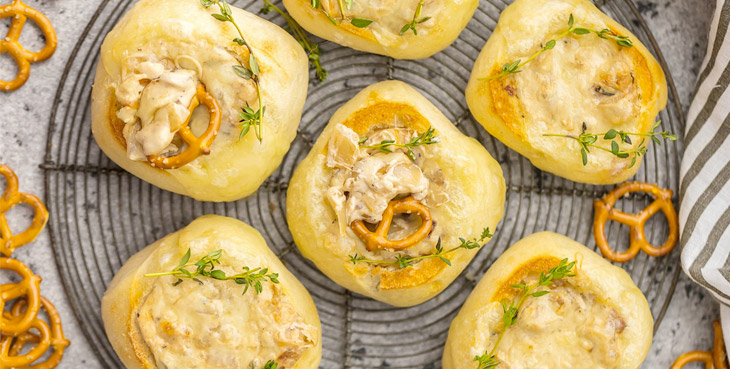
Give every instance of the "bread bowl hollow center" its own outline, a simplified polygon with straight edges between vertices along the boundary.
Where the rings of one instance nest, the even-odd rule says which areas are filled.
[[[367,222],[372,228],[384,220],[383,215],[391,202],[409,197],[415,200],[429,211],[449,201],[444,190],[449,185],[449,181],[429,150],[429,145],[437,145],[437,142],[425,144],[428,140],[438,140],[438,132],[432,130],[427,119],[410,104],[383,101],[378,101],[354,112],[343,123],[336,126],[325,151],[327,158],[327,167],[331,168],[326,198],[336,215],[340,233],[355,237],[348,228],[356,222]],[[426,283],[438,274],[446,265],[443,261],[428,260],[398,271],[396,266],[372,266],[371,272],[380,276],[380,289],[392,289],[413,287]],[[425,237],[404,249],[374,248],[368,247],[361,253],[372,260],[391,260],[397,252],[410,256],[420,256],[432,253],[441,233],[437,219]],[[407,212],[393,216],[387,236],[387,240],[402,240],[408,238],[420,229],[424,217]],[[356,269],[352,273],[367,272]],[[410,145],[414,142],[424,143],[417,145]]]

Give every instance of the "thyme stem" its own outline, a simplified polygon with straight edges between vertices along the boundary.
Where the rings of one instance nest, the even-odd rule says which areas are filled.
[[[215,19],[222,22],[230,22],[235,28],[240,38],[233,39],[234,43],[246,47],[249,53],[249,66],[241,65],[237,65],[233,66],[233,70],[239,77],[252,80],[256,89],[258,104],[258,110],[254,112],[250,107],[242,108],[244,112],[241,115],[242,130],[239,139],[243,137],[248,132],[250,127],[253,126],[255,134],[260,143],[263,139],[263,124],[265,108],[262,96],[259,65],[254,53],[253,49],[245,39],[241,30],[233,17],[230,5],[224,0],[200,0],[201,4],[206,8],[216,4],[220,10],[220,14],[211,14]],[[246,108],[251,110],[249,113]]]
[[[170,275],[178,278],[174,285],[181,283],[185,279],[191,279],[200,283],[199,277],[206,277],[221,280],[232,280],[237,284],[244,285],[243,295],[247,292],[249,287],[253,287],[256,294],[261,293],[263,289],[262,282],[270,281],[275,284],[279,283],[277,273],[269,273],[267,268],[263,268],[259,267],[252,269],[246,266],[242,267],[242,273],[232,275],[228,275],[220,269],[216,269],[216,265],[220,265],[220,259],[222,255],[222,250],[217,250],[207,254],[197,261],[193,263],[188,263],[191,256],[191,251],[189,248],[186,253],[180,260],[177,267],[170,271],[144,274],[144,277],[157,277]],[[195,267],[194,272],[187,269],[191,267]]]
[[[584,122],[582,128],[582,133],[578,136],[566,134],[542,134],[546,137],[561,137],[575,140],[580,146],[583,165],[587,165],[590,148],[595,148],[609,153],[619,158],[625,159],[631,157],[629,168],[633,167],[636,163],[638,158],[646,153],[647,149],[644,137],[640,142],[638,147],[627,150],[623,150],[619,147],[621,143],[632,144],[631,136],[648,137],[657,144],[661,146],[661,138],[671,141],[677,141],[677,136],[668,131],[656,132],[656,130],[662,122],[658,120],[653,126],[649,132],[627,132],[620,130],[611,129],[603,133],[590,133],[586,132],[587,127]],[[611,149],[596,144],[599,138],[611,142]]]
[[[411,149],[411,147],[416,147],[422,145],[431,145],[440,142],[440,140],[433,128],[429,127],[427,131],[416,137],[412,138],[409,142],[402,144],[392,140],[384,140],[377,144],[367,145],[362,145],[369,139],[366,137],[361,138],[359,143],[361,148],[370,149],[376,149],[388,153],[392,152],[391,146],[392,147],[406,148],[406,153],[412,162],[416,160],[415,154]]]
[[[435,247],[437,252],[430,254],[416,257],[412,257],[400,254],[396,255],[396,260],[377,260],[367,259],[364,257],[357,254],[349,255],[350,261],[354,264],[361,262],[370,264],[393,265],[397,265],[402,269],[413,265],[414,262],[431,258],[438,258],[451,267],[451,261],[444,256],[461,249],[473,249],[480,248],[485,239],[493,237],[493,235],[490,231],[489,226],[482,231],[480,238],[476,238],[469,240],[460,237],[460,245],[445,251],[441,245],[441,239],[439,239]]]
[[[264,4],[262,11],[264,13],[273,10],[282,16],[286,20],[291,32],[295,38],[308,54],[309,62],[315,69],[315,74],[318,79],[323,82],[327,77],[328,73],[322,66],[320,62],[320,50],[319,45],[311,41],[308,34],[304,30],[290,15],[276,6],[268,0],[263,0]]]
[[[551,292],[549,290],[535,291],[540,286],[549,287],[556,281],[568,277],[572,277],[576,275],[571,272],[575,265],[575,262],[568,263],[568,259],[562,259],[556,267],[551,268],[547,273],[545,271],[541,272],[538,281],[530,285],[522,284],[511,285],[522,293],[516,303],[507,301],[506,299],[502,301],[503,314],[502,321],[502,330],[491,350],[487,350],[482,356],[477,355],[473,360],[478,363],[477,369],[494,369],[501,363],[496,357],[496,351],[508,328],[512,326],[517,322],[519,310],[528,297],[541,297]]]
[[[575,27],[573,14],[571,12],[568,23],[568,29],[563,32],[557,37],[548,41],[536,52],[523,62],[519,59],[515,61],[504,64],[499,73],[491,76],[480,78],[482,81],[500,78],[510,74],[515,74],[521,72],[521,68],[544,52],[554,48],[558,40],[559,40],[570,34],[583,35],[590,33],[595,33],[599,38],[606,39],[612,39],[621,47],[633,47],[633,41],[626,36],[619,36],[609,29],[598,30],[582,27]]]

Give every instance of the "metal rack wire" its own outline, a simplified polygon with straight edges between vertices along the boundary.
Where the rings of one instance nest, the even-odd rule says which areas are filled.
[[[322,62],[331,74],[324,84],[311,79],[307,101],[297,137],[279,169],[251,197],[233,203],[204,203],[160,190],[118,168],[99,150],[90,132],[90,92],[102,40],[134,1],[103,0],[82,33],[63,72],[52,110],[45,161],[41,166],[45,172],[46,199],[51,215],[51,238],[62,281],[82,329],[105,368],[122,367],[106,338],[100,314],[100,300],[114,273],[135,251],[182,227],[196,217],[210,212],[241,219],[259,229],[272,249],[312,293],[323,324],[323,368],[440,368],[440,358],[450,322],[478,279],[505,248],[527,235],[540,230],[553,230],[596,249],[591,233],[592,202],[609,188],[575,183],[537,170],[526,160],[489,135],[470,115],[463,95],[474,60],[496,25],[500,12],[512,1],[482,0],[474,17],[453,46],[426,60],[404,61],[359,52],[328,42],[322,43]],[[459,278],[438,297],[413,308],[394,308],[347,291],[330,281],[297,252],[285,220],[285,193],[292,170],[302,160],[334,111],[362,88],[385,79],[400,79],[412,85],[427,97],[466,134],[478,139],[501,164],[508,186],[505,214],[494,239],[481,251]],[[672,296],[679,273],[678,250],[659,259],[641,255],[623,266],[646,295],[655,318],[655,330],[659,326]],[[669,106],[660,116],[666,128],[682,133],[684,118],[678,97],[660,50],[631,0],[596,1],[603,10],[633,31],[656,55],[667,73],[670,86]],[[674,145],[652,146],[635,179],[677,189],[681,141]],[[662,220],[653,219],[646,228],[652,242],[660,244],[668,229]],[[636,211],[649,204],[648,198],[636,196],[622,200],[619,205],[627,212]],[[628,230],[612,223],[608,228],[612,244],[628,244]],[[231,2],[256,13],[261,5],[257,0]],[[283,27],[283,18],[270,14],[265,17]]]

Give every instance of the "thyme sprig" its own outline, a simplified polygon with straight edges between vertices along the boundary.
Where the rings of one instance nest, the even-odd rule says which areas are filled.
[[[332,15],[327,12],[321,4],[321,0],[311,0],[311,4],[312,8],[316,9],[323,13],[333,25],[338,26],[345,22],[349,22],[354,26],[358,28],[364,28],[370,25],[374,21],[369,19],[363,18],[351,18],[346,16],[344,10],[345,8],[350,9],[354,0],[338,0],[338,7],[340,14],[340,21],[336,20]]]
[[[233,66],[233,71],[240,77],[244,79],[251,80],[255,86],[258,99],[258,103],[259,109],[244,117],[243,113],[241,113],[241,133],[239,138],[243,138],[253,125],[256,137],[260,143],[263,139],[263,124],[265,108],[262,98],[259,64],[252,48],[246,41],[241,30],[233,17],[230,5],[224,0],[200,0],[201,4],[207,9],[213,5],[217,5],[221,14],[212,14],[213,18],[222,22],[229,22],[234,26],[238,33],[239,37],[232,40],[236,44],[246,47],[249,52],[249,56],[248,67],[242,64]],[[247,102],[247,107],[241,109],[245,112],[250,108]]]
[[[261,368],[264,369],[277,369],[279,364],[272,360],[270,360],[266,362],[266,364]],[[255,366],[253,362],[251,362],[250,368],[253,369],[255,369]]]
[[[648,137],[654,142],[661,146],[662,141],[660,138],[670,141],[677,141],[677,136],[669,131],[656,132],[662,121],[657,121],[652,127],[650,131],[645,133],[639,132],[626,132],[622,130],[611,129],[604,133],[590,133],[586,132],[587,127],[583,122],[581,134],[577,136],[566,134],[544,134],[544,136],[551,137],[562,137],[572,139],[578,142],[581,148],[582,165],[587,165],[590,148],[594,148],[608,152],[617,157],[623,159],[631,157],[629,168],[633,167],[637,163],[637,158],[647,153],[647,146],[645,146],[646,137]],[[632,144],[631,136],[642,137],[638,147],[627,150],[620,149],[620,143]],[[610,148],[595,144],[599,138],[610,142]]]
[[[320,62],[321,52],[318,43],[312,42],[309,36],[299,24],[285,11],[276,6],[268,0],[263,0],[264,5],[261,11],[264,15],[271,11],[274,11],[282,16],[286,21],[290,32],[307,53],[308,55],[310,65],[315,69],[315,74],[318,79],[323,82],[329,73],[322,66]]]
[[[386,153],[392,152],[392,147],[405,148],[407,156],[413,161],[417,160],[415,154],[410,148],[423,145],[431,145],[440,142],[440,139],[436,132],[433,128],[429,127],[427,131],[416,137],[413,137],[408,143],[400,144],[393,140],[382,140],[380,143],[371,145],[364,145],[368,138],[369,137],[363,137],[359,139],[360,148],[372,149],[376,149]]]
[[[417,6],[413,18],[411,22],[404,25],[398,34],[403,35],[410,30],[412,31],[414,35],[419,35],[417,30],[416,25],[423,23],[427,21],[432,18],[429,16],[425,17],[421,17],[422,10],[425,2],[425,0],[421,0]]]
[[[480,248],[485,239],[494,237],[490,231],[489,227],[484,228],[479,238],[468,239],[460,238],[460,245],[446,251],[441,244],[441,239],[438,240],[436,246],[436,252],[426,255],[414,257],[398,254],[395,260],[371,260],[357,254],[349,255],[350,261],[354,264],[361,262],[370,264],[391,265],[397,265],[401,269],[411,266],[417,261],[433,258],[438,258],[451,267],[451,261],[444,256],[461,249],[470,250]]]
[[[556,267],[551,268],[547,273],[542,271],[537,282],[529,285],[523,283],[519,284],[513,284],[512,287],[519,290],[519,298],[510,302],[505,299],[501,302],[503,310],[502,323],[502,330],[497,340],[491,350],[487,350],[483,355],[478,355],[472,360],[478,363],[477,369],[495,369],[500,363],[495,354],[498,346],[505,334],[508,328],[512,326],[517,322],[518,316],[518,311],[528,297],[541,297],[551,292],[549,290],[535,291],[539,287],[549,287],[556,281],[568,277],[574,277],[575,275],[572,271],[576,262],[568,262],[568,259],[562,259]]]
[[[596,30],[584,27],[576,27],[574,23],[575,22],[573,14],[571,12],[568,23],[568,29],[561,33],[557,37],[546,42],[541,49],[524,61],[520,59],[503,65],[499,73],[488,77],[479,78],[479,80],[490,80],[500,78],[510,74],[515,74],[521,72],[521,68],[544,52],[553,49],[556,45],[557,41],[571,34],[578,35],[585,35],[591,33],[595,33],[599,38],[606,39],[610,39],[616,42],[619,47],[633,47],[633,42],[629,37],[618,35],[609,29]]]
[[[220,260],[223,250],[217,250],[209,253],[194,263],[189,262],[191,255],[191,251],[189,248],[186,253],[180,260],[177,266],[171,271],[145,274],[144,277],[156,277],[170,275],[179,278],[173,285],[177,286],[185,279],[190,279],[202,284],[201,277],[212,278],[218,280],[232,280],[237,284],[244,286],[243,295],[247,292],[249,288],[253,288],[256,294],[261,293],[263,289],[262,282],[270,281],[270,283],[279,284],[277,273],[269,273],[268,268],[261,268],[259,267],[252,269],[246,266],[242,267],[243,272],[235,275],[228,275],[223,271],[215,267],[220,264]],[[194,270],[189,270],[193,266]]]

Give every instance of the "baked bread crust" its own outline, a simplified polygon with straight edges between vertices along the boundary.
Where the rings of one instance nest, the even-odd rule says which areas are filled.
[[[462,134],[433,104],[411,87],[401,81],[385,81],[365,88],[339,109],[332,117],[307,157],[299,164],[290,182],[287,195],[287,220],[295,242],[304,256],[313,261],[319,269],[338,284],[353,291],[396,306],[412,306],[428,300],[446,288],[462,271],[479,250],[459,250],[448,255],[452,267],[437,259],[427,259],[405,269],[387,268],[365,263],[353,264],[347,255],[366,253],[364,243],[348,228],[342,235],[337,224],[337,216],[324,197],[333,170],[325,165],[329,140],[338,125],[343,124],[362,136],[372,127],[391,121],[396,114],[408,115],[408,119],[400,119],[407,127],[421,133],[432,127],[436,131],[441,142],[427,146],[449,182],[447,193],[451,200],[444,204],[430,208],[434,220],[442,230],[441,239],[443,248],[447,249],[460,245],[459,236],[468,239],[478,237],[484,228],[488,226],[493,233],[504,212],[505,186],[501,168],[478,141]]]
[[[659,112],[667,105],[667,83],[660,65],[634,34],[602,12],[588,0],[548,0],[544,1],[518,0],[503,11],[495,30],[482,50],[474,66],[466,92],[467,103],[475,118],[494,136],[508,146],[526,157],[538,168],[577,182],[596,184],[610,184],[623,182],[634,175],[640,167],[642,157],[630,168],[631,159],[623,159],[593,147],[589,152],[587,165],[583,165],[579,144],[574,140],[561,137],[546,137],[545,134],[566,134],[578,136],[585,122],[589,133],[601,133],[612,129],[644,133],[650,131]],[[522,67],[520,73],[487,80],[483,78],[499,74],[503,65],[518,60],[524,61],[541,48],[548,40],[556,38],[567,29],[571,13],[574,17],[576,27],[587,27],[597,30],[608,29],[619,35],[627,36],[633,41],[633,47],[621,47],[613,40],[603,39],[592,33],[580,36],[571,34],[559,40],[553,49],[546,51]],[[633,144],[621,146],[627,150],[638,147],[641,137],[632,136]],[[600,139],[597,144],[610,149],[610,142]],[[646,144],[652,144],[647,137]]]
[[[238,113],[245,103],[231,98],[239,93],[237,85],[242,79],[234,73],[230,63],[205,63],[204,58],[217,52],[244,55],[243,49],[234,49],[233,39],[240,36],[229,22],[220,22],[212,17],[216,7],[206,10],[198,0],[141,0],[131,9],[106,37],[101,50],[101,60],[97,68],[92,97],[92,131],[99,146],[115,163],[136,176],[162,189],[189,196],[202,201],[234,201],[254,193],[267,177],[277,168],[295,137],[308,87],[308,64],[307,57],[300,45],[283,29],[246,11],[231,6],[233,15],[258,59],[261,71],[261,86],[265,108],[262,144],[252,133],[239,140],[240,127]],[[199,57],[202,65],[202,81],[210,94],[217,99],[223,113],[223,122],[209,153],[180,168],[165,170],[152,167],[146,161],[133,161],[128,158],[124,138],[121,134],[124,123],[116,118],[117,105],[114,87],[120,83],[123,59],[139,51],[154,53],[157,57],[172,59],[181,56],[195,55]]]
[[[574,269],[576,276],[564,280],[580,292],[593,294],[598,302],[615,310],[626,324],[619,336],[619,358],[615,368],[626,369],[634,369],[639,367],[650,349],[653,333],[653,319],[646,298],[623,269],[613,265],[591,250],[567,237],[551,232],[541,232],[529,236],[521,240],[508,249],[489,269],[472,292],[451,325],[442,362],[444,369],[467,368],[477,367],[473,356],[483,354],[487,347],[479,347],[476,336],[480,334],[487,337],[494,332],[480,332],[480,325],[476,324],[482,308],[490,304],[513,298],[515,289],[511,285],[517,283],[529,272],[544,271],[556,266],[562,258],[577,262]],[[523,354],[529,356],[529,351]]]
[[[432,17],[425,22],[416,25],[418,35],[409,30],[400,35],[401,28],[411,21],[418,6],[420,0],[356,0],[346,13],[373,20],[371,24],[364,28],[358,28],[346,22],[335,26],[320,10],[312,8],[311,0],[283,0],[284,5],[293,18],[307,31],[317,36],[354,49],[392,57],[398,59],[417,59],[426,58],[446,48],[456,39],[472,17],[478,6],[478,0],[431,0],[424,3],[421,17]],[[331,16],[339,21],[339,12],[336,0],[323,0],[321,5],[337,11],[330,11]]]
[[[278,273],[279,282],[276,286],[288,299],[290,305],[303,320],[307,324],[315,330],[314,345],[308,348],[296,363],[293,369],[313,369],[318,367],[322,350],[320,322],[314,302],[305,288],[286,268],[265,243],[259,232],[247,224],[232,218],[214,215],[207,215],[198,218],[184,228],[163,238],[141,250],[130,258],[115,275],[102,300],[102,316],[107,337],[121,360],[128,369],[156,368],[155,359],[133,321],[135,312],[158,281],[155,277],[144,277],[144,274],[170,270],[176,267],[179,259],[189,248],[193,255],[204,255],[218,249],[223,249],[222,264],[233,266],[251,265],[251,259],[256,257],[263,267],[268,267],[269,272]],[[236,289],[234,293],[240,293],[240,289]],[[184,283],[195,283],[190,280]]]

